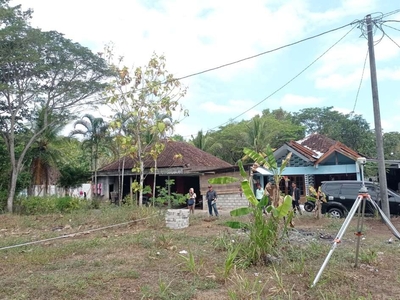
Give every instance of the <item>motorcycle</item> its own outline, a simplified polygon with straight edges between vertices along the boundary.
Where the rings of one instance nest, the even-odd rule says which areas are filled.
[[[304,210],[308,212],[312,212],[315,208],[315,202],[313,201],[306,201],[304,204]]]

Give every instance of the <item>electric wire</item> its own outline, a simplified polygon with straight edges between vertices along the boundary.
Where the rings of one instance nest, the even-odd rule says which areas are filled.
[[[64,235],[46,239],[29,242],[14,245],[2,247],[1,246],[0,251],[3,250],[15,248],[25,246],[41,243],[55,240],[67,238],[76,236],[81,234],[85,234],[110,228],[117,227],[130,224],[136,222],[152,218],[156,216],[157,215],[151,215],[151,216],[144,218],[116,224],[106,226],[89,230],[84,231],[82,232],[78,232]]]
[[[382,15],[384,16],[382,17],[387,17],[394,14],[399,13],[400,13],[400,9],[399,9],[392,11]]]
[[[384,23],[382,25],[389,28],[393,29],[400,32],[400,29],[398,29],[389,25],[388,25]]]
[[[288,44],[251,56],[218,66],[194,73],[176,78],[173,79],[180,80],[195,76],[209,72],[238,63],[258,57],[288,47],[298,44],[305,41],[313,39],[318,37],[341,29],[353,25],[358,24],[362,31],[362,35],[367,38],[367,33],[366,29],[363,29],[363,25],[365,25],[365,19],[363,20],[356,20],[350,23],[321,33],[298,41]],[[388,20],[382,21],[382,19],[386,17],[400,12],[400,9],[398,9],[384,14],[382,13],[374,13],[380,15],[372,20],[378,20],[382,23],[389,22],[400,22],[400,21],[396,20]],[[102,97],[95,100],[104,100],[109,97]],[[382,37],[376,42],[376,44],[380,42],[384,36],[382,33]],[[277,90],[274,94],[284,87],[291,82],[289,82],[284,86]],[[233,120],[239,117],[248,111],[247,111],[234,118]],[[168,81],[164,81],[160,84],[164,84]],[[271,95],[269,97],[260,102],[260,103],[268,99]],[[147,88],[139,89],[137,90],[140,91]],[[221,126],[231,121],[227,121]],[[385,26],[391,27],[390,26],[385,24]],[[392,27],[393,29],[398,30],[398,29]],[[296,78],[292,78],[292,82],[293,80]],[[218,127],[218,126],[213,128],[214,129]],[[350,31],[354,28],[352,27]],[[254,107],[258,105],[257,103]]]
[[[302,70],[283,85],[281,86],[270,94],[265,98],[246,110],[235,117],[228,120],[220,125],[219,125],[207,130],[207,131],[211,131],[215,129],[223,126],[233,121],[251,110],[267,100],[277,93],[281,90],[288,85],[302,74],[313,65],[328,52],[347,36],[352,30],[358,26],[353,26],[349,31],[331,46],[313,61]]]
[[[228,63],[215,67],[211,68],[184,76],[176,78],[176,80],[180,80],[195,76],[202,74],[222,68],[235,64],[248,60],[267,54],[298,44],[318,37],[344,28],[348,26],[351,26],[358,22],[358,20],[356,20],[352,22],[347,24],[327,31],[302,39],[298,41],[287,44],[267,51],[262,52],[258,54],[254,55],[241,59]]]
[[[380,29],[382,31],[383,35],[389,38],[396,46],[400,48],[400,45],[394,40],[390,37],[382,27],[382,24],[379,24],[379,25],[375,23],[376,27]]]
[[[357,103],[360,91],[364,76],[366,65],[367,59],[369,55],[369,50],[367,49],[366,55],[364,61],[361,77],[358,88],[355,101],[352,112],[353,114],[355,111],[355,110]]]
[[[174,78],[172,79],[177,81],[192,77],[206,73],[226,67],[246,61],[252,59],[289,47],[324,35],[329,33],[334,32],[349,26],[352,26],[358,22],[360,22],[356,20],[352,22],[333,29],[328,30],[323,32],[303,39],[269,50],[250,56],[231,62],[207,69],[197,72],[189,74],[184,76]],[[98,101],[106,99],[110,97],[102,97],[98,98],[94,97],[94,99]],[[149,88],[141,88],[136,90],[137,93],[141,91],[151,89]],[[165,84],[169,82],[168,80],[165,80],[160,83],[161,85]],[[129,92],[122,93],[119,95],[123,95],[131,92],[130,90]]]

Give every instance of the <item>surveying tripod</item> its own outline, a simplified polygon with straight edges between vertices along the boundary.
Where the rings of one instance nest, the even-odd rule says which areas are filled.
[[[317,283],[330,258],[337,246],[341,241],[342,238],[356,211],[358,210],[358,215],[357,230],[355,234],[357,236],[355,260],[355,267],[359,266],[358,265],[358,261],[360,242],[361,239],[364,220],[365,209],[367,200],[378,211],[382,218],[385,223],[396,237],[400,240],[400,234],[380,208],[378,204],[372,199],[368,193],[368,190],[365,186],[363,172],[363,167],[365,163],[365,158],[360,158],[356,160],[360,165],[362,181],[362,186],[356,199],[344,222],[339,231],[329,252],[324,261],[311,286],[314,287]]]

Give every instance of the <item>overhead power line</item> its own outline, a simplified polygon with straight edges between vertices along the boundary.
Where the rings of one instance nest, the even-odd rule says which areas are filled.
[[[358,99],[359,94],[363,80],[365,70],[369,52],[368,49],[367,50],[363,66],[361,77],[357,92],[354,105],[353,108],[352,113],[356,112],[355,111],[356,106]]]
[[[375,23],[374,23],[376,26],[377,27],[382,31],[383,35],[389,38],[396,46],[400,48],[400,46],[395,40],[390,37],[382,27],[382,24],[379,24],[379,25]]]
[[[265,98],[251,107],[235,117],[225,122],[218,126],[214,127],[208,130],[213,130],[231,122],[236,119],[248,112],[259,105],[267,100],[288,85],[297,78],[314,64],[328,52],[341,41],[353,30],[358,26],[353,26],[349,31],[331,46],[313,61],[297,74],[288,81]],[[345,26],[340,27],[344,29]]]
[[[175,78],[175,80],[182,80],[191,77],[199,75],[219,69],[236,64],[268,54],[298,44],[324,35],[333,32],[337,31],[346,27],[351,26],[359,22],[360,21],[356,20],[355,21],[339,27],[325,31],[321,33],[299,40],[279,47],[269,50],[247,57],[231,62],[207,69],[187,75]],[[96,98],[96,100],[104,100],[109,97],[99,97],[101,98]],[[142,91],[149,88],[142,88],[137,90],[137,92]],[[160,83],[163,84],[167,83],[167,80]],[[122,93],[120,94],[123,95],[130,92]]]
[[[177,78],[175,79],[180,80],[206,73],[212,71],[229,66],[248,60],[267,54],[298,44],[307,41],[324,35],[344,28],[348,26],[352,26],[360,21],[357,20],[350,23],[330,30],[302,39],[298,41],[287,44],[267,51],[262,52],[258,54],[254,55],[244,58],[228,63],[201,71]]]
[[[387,23],[383,23],[382,25],[389,28],[393,29],[400,32],[400,29],[396,28],[386,24]]]

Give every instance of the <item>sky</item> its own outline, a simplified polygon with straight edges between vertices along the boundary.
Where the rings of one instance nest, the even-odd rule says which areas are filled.
[[[112,1],[100,0],[12,0],[11,5],[21,4],[24,9],[30,8],[34,10],[32,25],[43,30],[55,30],[96,52],[102,52],[106,44],[113,43],[116,55],[124,56],[126,65],[134,67],[146,65],[153,53],[166,56],[167,61],[166,69],[176,77],[182,77],[236,61],[314,36],[365,18],[369,13],[374,18],[400,9],[400,2],[391,0],[251,0],[247,1],[227,0],[116,0]],[[182,114],[174,116],[181,121],[174,130],[188,140],[201,129],[204,133],[234,121],[249,120],[266,109],[274,110],[280,108],[293,113],[305,108],[333,106],[339,112],[361,114],[374,129],[374,112],[371,88],[369,59],[364,66],[368,49],[367,40],[363,33],[363,27],[347,26],[343,28],[297,44],[225,67],[181,80],[182,84],[188,87],[187,95],[180,100],[184,108],[189,110],[189,117],[185,118]],[[384,132],[400,131],[400,12],[383,17],[384,33],[376,27],[374,38],[381,124]],[[103,109],[97,113],[106,116],[107,112]]]

